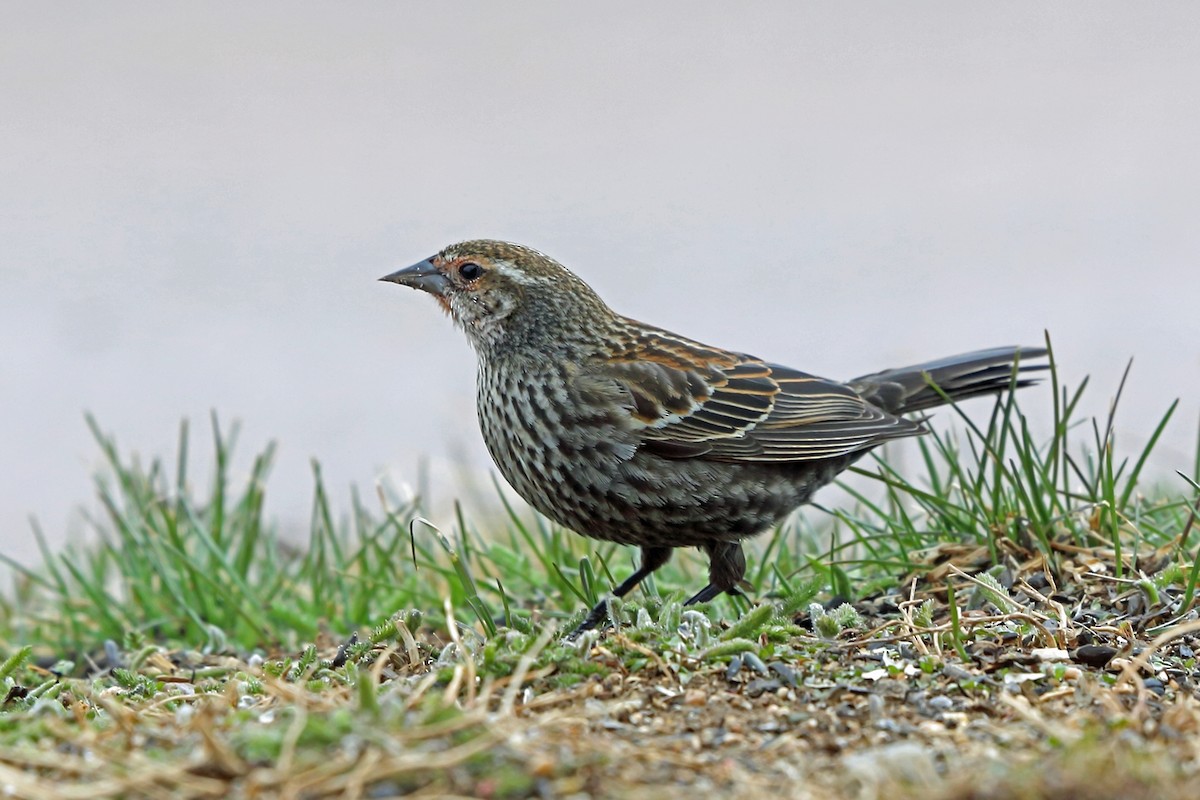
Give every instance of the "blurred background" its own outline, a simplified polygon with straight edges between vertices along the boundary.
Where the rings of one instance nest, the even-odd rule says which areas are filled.
[[[306,525],[312,488],[310,458],[319,458],[336,504],[345,509],[351,483],[370,496],[378,479],[414,483],[424,457],[435,498],[453,498],[466,474],[485,480],[490,465],[475,426],[473,353],[429,298],[375,279],[463,238],[496,237],[532,245],[572,267],[621,312],[706,340],[838,379],[985,346],[1040,343],[1049,328],[1066,381],[1093,377],[1085,411],[1103,414],[1129,357],[1136,359],[1117,426],[1119,448],[1139,449],[1173,397],[1183,403],[1156,456],[1160,475],[1191,468],[1200,403],[1200,5],[1180,3],[857,4],[689,3],[3,3],[0,46],[0,550],[32,562],[31,513],[56,540],[79,524],[73,508],[91,503],[91,473],[101,460],[82,418],[90,410],[125,449],[172,458],[180,418],[191,417],[196,457],[207,458],[208,412],[243,422],[238,470],[271,438],[281,447],[267,496],[270,513],[287,525]]]

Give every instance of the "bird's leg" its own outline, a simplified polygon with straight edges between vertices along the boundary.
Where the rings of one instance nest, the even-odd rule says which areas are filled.
[[[710,583],[686,601],[683,605],[687,606],[710,601],[723,593],[734,595],[741,595],[738,585],[743,579],[746,568],[745,557],[739,542],[721,542],[704,546],[710,557],[709,573]]]
[[[690,598],[685,601],[684,605],[689,606],[710,601],[722,593],[722,590],[710,583]]]
[[[612,590],[611,595],[620,598],[628,594],[644,579],[670,559],[672,552],[670,547],[648,547],[641,547],[641,558],[639,567],[632,575]],[[595,627],[608,617],[608,596],[600,600],[579,625],[567,635],[567,639],[572,640],[582,633]]]

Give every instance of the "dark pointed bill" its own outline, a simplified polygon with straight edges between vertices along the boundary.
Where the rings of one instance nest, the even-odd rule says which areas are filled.
[[[447,280],[429,258],[413,265],[384,276],[379,280],[397,283],[427,292],[436,296],[440,296],[444,294],[448,286]]]

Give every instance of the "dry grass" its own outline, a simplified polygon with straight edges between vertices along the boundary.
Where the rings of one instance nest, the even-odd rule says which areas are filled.
[[[784,796],[821,798],[1200,797],[1200,697],[1196,685],[1200,622],[1164,618],[1165,605],[1150,602],[1131,561],[1117,581],[1110,550],[1063,546],[1053,571],[1042,556],[1011,548],[995,581],[980,577],[972,548],[944,547],[925,554],[932,568],[905,582],[903,590],[857,602],[858,621],[830,639],[816,634],[818,609],[723,640],[698,617],[685,618],[681,636],[645,643],[646,629],[635,628],[584,643],[581,652],[557,643],[548,624],[501,670],[463,629],[409,631],[400,622],[392,641],[348,649],[327,643],[324,662],[307,657],[247,661],[148,648],[129,672],[100,671],[90,679],[47,678],[10,695],[0,740],[0,784],[8,797],[295,798],[414,796],[556,797]],[[1143,572],[1154,571],[1154,552],[1138,561]],[[950,614],[947,587],[954,587],[958,613]]]
[[[0,794],[31,799],[87,798],[680,797],[712,796],[880,799],[1200,797],[1200,650],[1195,543],[1199,498],[1141,495],[1138,476],[1176,406],[1172,404],[1136,459],[1115,457],[1112,419],[1091,425],[1094,455],[1070,456],[1077,400],[1051,373],[1056,434],[1049,446],[1038,446],[1011,398],[998,402],[985,429],[969,421],[966,447],[936,433],[922,449],[923,483],[915,486],[881,460],[876,464],[886,503],[864,498],[820,537],[780,529],[762,545],[751,583],[765,602],[727,620],[728,604],[682,609],[687,559],[675,559],[636,595],[611,607],[621,630],[563,643],[555,626],[596,601],[622,556],[517,512],[483,531],[460,514],[452,536],[417,525],[418,503],[399,503],[381,488],[382,519],[355,498],[349,521],[338,524],[318,475],[310,544],[298,552],[278,539],[262,512],[269,447],[240,490],[227,476],[232,441],[214,425],[218,469],[206,496],[188,479],[186,426],[174,468],[121,457],[112,438],[96,433],[113,475],[100,484],[99,548],[46,556],[40,571],[22,567],[16,593],[0,599],[0,646],[14,651],[0,666]],[[858,601],[805,607],[820,590]],[[329,633],[358,629],[364,641],[342,642]],[[77,650],[107,640],[105,652],[88,659]],[[202,643],[203,653],[179,649],[180,643]],[[1200,446],[1189,474],[1200,477]]]

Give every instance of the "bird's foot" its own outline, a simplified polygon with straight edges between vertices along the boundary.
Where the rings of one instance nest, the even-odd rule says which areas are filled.
[[[688,606],[711,601],[723,593],[727,594],[733,597],[745,598],[746,595],[743,589],[750,589],[748,582],[742,581],[739,585],[728,589],[721,589],[710,583],[690,598],[684,602],[684,606]]]
[[[684,602],[684,606],[688,606],[711,601],[723,593],[727,593],[733,596],[744,596],[742,592],[736,588],[725,590],[717,587],[712,584],[708,584],[702,589],[690,598]]]
[[[611,597],[606,595],[593,607],[585,618],[565,637],[565,641],[571,642],[577,639],[582,633],[594,629],[604,623],[603,628],[613,627],[609,614],[608,604]]]
[[[609,602],[613,597],[606,595],[593,607],[585,618],[571,631],[566,636],[564,641],[573,642],[583,633],[597,628],[606,629],[616,626],[609,614]],[[684,607],[711,601],[723,593],[736,597],[746,597],[741,588],[720,589],[712,584],[708,585],[683,603]]]

